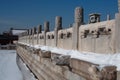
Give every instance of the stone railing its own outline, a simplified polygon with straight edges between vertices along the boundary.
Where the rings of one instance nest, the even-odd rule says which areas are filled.
[[[75,21],[71,27],[66,29],[62,29],[62,17],[58,16],[57,15],[55,23],[55,27],[54,31],[50,31],[49,28],[49,23],[48,21],[44,23],[44,31],[42,31],[42,25],[40,25],[36,28],[30,29],[26,32],[23,33],[19,35],[19,42],[27,43],[33,45],[40,45],[56,47],[61,48],[67,49],[72,50],[70,49],[81,51],[91,52],[98,53],[116,53],[120,52],[120,45],[119,43],[120,39],[117,37],[120,35],[119,28],[120,15],[119,13],[114,16],[116,16],[115,19],[111,20],[107,20],[102,22],[99,21],[101,20],[95,20],[100,18],[100,15],[98,14],[90,14],[90,20],[91,20],[89,24],[83,24],[83,9],[78,7],[75,10]],[[100,47],[103,46],[105,47]]]
[[[27,45],[20,43],[26,43],[30,45],[48,46],[53,47],[61,48],[69,50],[73,50],[89,52],[100,53],[106,54],[109,53],[119,53],[120,51],[120,36],[119,38],[120,32],[120,13],[115,14],[115,19],[106,21],[100,22],[100,15],[98,14],[90,14],[90,19],[89,24],[84,24],[83,19],[83,9],[79,7],[75,9],[75,21],[71,27],[66,29],[62,29],[62,19],[60,16],[56,16],[55,27],[54,31],[50,31],[49,28],[49,22],[45,22],[44,25],[44,31],[42,31],[42,27],[40,24],[36,30],[36,28],[30,29],[26,32],[19,35],[19,40],[17,46],[17,51],[18,55],[29,68],[37,77],[40,80],[119,80],[119,76],[120,72],[116,70],[116,66],[105,66],[99,69],[100,65],[99,64],[95,64],[90,62],[78,59],[72,58],[71,57],[66,55],[66,56],[51,52],[52,51],[47,51],[39,49],[33,48]]]

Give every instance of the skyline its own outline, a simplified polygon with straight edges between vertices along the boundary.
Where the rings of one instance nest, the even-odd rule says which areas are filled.
[[[108,0],[110,1],[102,0],[98,0],[100,1],[94,0],[88,0],[90,1],[82,0],[69,0],[71,1],[63,0],[51,0],[53,1],[47,0],[30,0],[32,1],[26,0],[22,0],[18,1],[14,0],[5,0],[0,2],[0,33],[1,33],[10,29],[11,27],[19,29],[31,28],[36,26],[40,24],[43,26],[43,24],[45,21],[49,21],[50,23],[50,27],[52,31],[54,29],[55,19],[56,16],[62,16],[63,28],[68,27],[69,27],[69,24],[73,24],[74,22],[74,11],[76,7],[83,7],[84,11],[84,22],[87,23],[88,23],[89,16],[88,15],[92,13],[100,13],[101,15],[101,19],[102,21],[107,19],[107,14],[111,14],[110,15],[113,20],[115,17],[115,13],[119,12],[118,11],[118,4],[117,0]]]

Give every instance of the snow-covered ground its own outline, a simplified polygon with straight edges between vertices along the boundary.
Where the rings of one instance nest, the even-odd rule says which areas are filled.
[[[14,50],[0,50],[0,80],[23,80],[23,78],[21,72],[18,67],[16,63],[16,51]]]

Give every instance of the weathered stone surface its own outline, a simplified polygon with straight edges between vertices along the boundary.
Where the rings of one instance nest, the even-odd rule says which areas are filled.
[[[120,14],[120,0],[118,0],[118,10]]]
[[[119,80],[120,78],[120,71],[118,71],[117,74],[117,80]]]
[[[17,52],[20,57],[26,64],[35,75],[41,80],[57,80],[55,79],[60,80],[75,80],[73,79],[78,80],[116,80],[117,76],[116,77],[117,73],[116,68],[115,66],[106,66],[100,69],[99,70],[99,65],[91,63],[86,61],[75,59],[70,59],[70,56],[62,56],[58,54],[54,53],[51,54],[51,58],[42,58],[42,55],[40,59],[41,60],[36,59],[37,55],[39,58],[39,56],[39,55],[31,53],[29,53],[29,50],[24,48],[27,46],[23,45],[18,45],[17,50]],[[69,63],[70,60],[70,67],[68,67]],[[48,53],[45,51],[43,51],[43,53]],[[56,63],[54,65],[54,61],[58,63]],[[67,64],[67,67],[62,67],[65,66],[66,66]]]
[[[42,33],[38,34],[38,45],[45,45],[44,34],[45,33]]]
[[[58,40],[57,47],[65,49],[72,49],[72,45],[74,45],[70,42],[72,42],[73,35],[73,31],[72,28],[67,28],[69,29],[59,30],[58,33]]]
[[[115,24],[115,28],[114,37],[115,45],[116,53],[119,53],[120,51],[120,43],[119,45],[120,41],[120,36],[119,38],[120,32],[120,13],[119,13],[115,15],[116,17]]]
[[[86,25],[82,25],[79,29],[79,44],[78,48],[79,46],[79,51],[95,52],[96,53],[114,53],[115,51],[115,45],[114,47],[115,43],[114,37],[115,31],[114,33],[115,25],[115,20],[108,20],[110,21],[106,21],[92,24]],[[87,37],[81,37],[85,35]],[[89,33],[84,33],[87,31]],[[100,47],[103,46],[105,47]]]
[[[102,80],[100,78],[102,77],[98,68],[96,68],[98,67],[94,65],[90,65],[92,66],[88,68],[88,73],[90,74],[90,78],[93,80]]]
[[[55,46],[59,45],[58,44],[58,31],[62,29],[62,17],[58,16],[56,16],[55,23],[55,24],[54,36],[56,36],[54,38]]]
[[[46,35],[46,46],[56,47],[55,46],[55,39],[54,41],[55,37],[54,31],[50,31],[52,32],[47,32]]]
[[[52,53],[51,56],[51,60],[55,63],[54,61],[58,58],[61,54]]]
[[[33,44],[34,43],[33,45],[37,45],[38,43],[38,34],[34,34],[33,38],[34,38]]]
[[[65,66],[69,66],[70,64],[70,56],[66,55],[63,55],[55,57],[54,58],[55,63],[56,61],[56,65]]]
[[[84,18],[83,13],[83,8],[81,7],[77,7],[75,10],[75,23],[79,23],[79,24],[83,23],[83,16]]]
[[[82,76],[86,78],[86,79],[93,80],[116,80],[117,78],[117,73],[116,66],[106,66],[101,69],[99,69],[99,65],[95,64],[80,60],[75,59],[71,59],[71,63],[70,64],[73,72]]]
[[[58,30],[62,29],[62,17],[58,16],[56,16],[55,22],[55,26],[56,30]]]
[[[92,80],[89,73],[90,69],[92,65],[97,66],[99,66],[97,64],[89,63],[89,62],[76,59],[73,59],[73,57],[70,61],[70,67],[72,68],[72,72],[73,72],[77,74],[86,78],[87,79],[88,79]],[[94,70],[93,69],[93,71],[94,71]]]
[[[39,49],[34,49],[33,52],[34,50],[34,54],[39,54],[41,50]]]
[[[41,50],[40,52],[40,56],[43,58],[51,58],[51,53],[52,52],[48,51]]]
[[[50,31],[49,28],[49,22],[47,21],[45,22],[44,23],[44,29],[45,33]]]
[[[38,34],[42,32],[42,25],[38,25]]]
[[[116,80],[117,78],[117,71],[115,66],[105,66],[101,71],[102,78],[100,79],[105,80]]]

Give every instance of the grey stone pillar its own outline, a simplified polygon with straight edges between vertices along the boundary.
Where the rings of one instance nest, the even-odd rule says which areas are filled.
[[[29,38],[28,42],[30,45],[30,41],[31,29],[29,29],[29,36],[28,40]]]
[[[34,35],[34,28],[32,28],[32,35]]]
[[[58,30],[62,29],[62,17],[58,16],[56,16],[55,24],[55,28]]]
[[[29,29],[29,35],[31,35],[31,29]]]
[[[62,17],[58,16],[56,16],[55,21],[55,34],[54,32],[55,36],[55,40],[54,38],[55,42],[55,46],[57,46],[58,38],[58,31],[62,29]]]
[[[28,30],[26,30],[25,37],[25,41],[27,44],[28,38],[27,40],[28,36]]]
[[[50,31],[49,28],[49,22],[47,21],[45,22],[44,23],[44,31],[45,33]]]
[[[32,28],[32,33],[31,37],[32,35],[32,39],[31,42],[33,46],[34,44],[34,28]]]
[[[75,10],[75,21],[73,25],[73,38],[72,43],[73,49],[76,49],[74,50],[78,49],[79,39],[79,30],[80,24],[81,26],[84,22],[83,21],[83,16],[84,18],[83,13],[83,8],[79,7],[78,6]]]
[[[120,36],[119,38],[120,32],[120,14],[118,12],[115,16],[115,31],[113,28],[114,33],[113,31],[113,38],[114,40],[112,41],[116,41],[115,42],[114,46],[115,45],[114,51],[115,49],[114,53],[119,53],[120,51]]]
[[[38,38],[40,33],[42,33],[42,25],[38,25],[37,28],[37,45],[39,42],[39,38]]]
[[[37,31],[35,26],[33,29],[33,34],[34,34],[38,33],[35,31]]]
[[[120,14],[120,0],[118,0],[118,10]]]
[[[31,42],[30,37],[32,33],[31,29],[29,29],[29,45]]]
[[[27,37],[29,34],[29,28],[27,31]]]
[[[46,45],[46,33],[50,31],[49,28],[49,22],[47,21],[45,22],[44,23],[44,45]]]
[[[107,20],[110,20],[110,15],[107,15]]]
[[[38,25],[38,34],[42,32],[42,25]]]
[[[78,6],[75,10],[75,23],[79,23],[79,24],[83,23],[83,8],[79,7]]]

